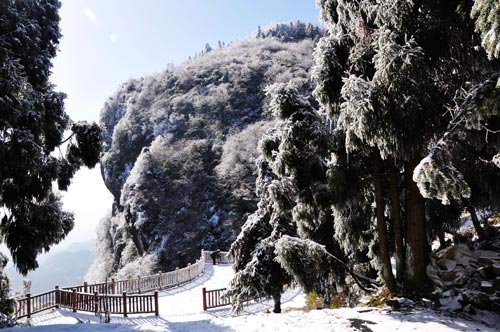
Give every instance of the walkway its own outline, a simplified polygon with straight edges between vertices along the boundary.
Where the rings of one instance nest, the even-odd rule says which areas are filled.
[[[159,298],[160,318],[152,315],[131,315],[128,319],[118,315],[111,315],[111,323],[126,325],[139,325],[146,324],[156,328],[160,331],[162,327],[172,329],[172,325],[181,325],[187,322],[192,326],[194,322],[198,321],[203,325],[209,320],[218,319],[235,316],[231,311],[229,306],[216,309],[211,309],[205,312],[202,309],[202,288],[213,289],[228,287],[230,281],[233,275],[231,265],[218,265],[206,264],[204,273],[198,278],[193,281],[182,286],[159,292]],[[65,324],[72,324],[78,321],[95,323],[99,323],[99,318],[90,313],[74,313],[69,310],[61,309],[46,312],[35,315],[31,320],[33,325]],[[282,308],[302,307],[304,303],[304,297],[299,290],[290,290],[283,295]],[[272,310],[272,301],[265,301],[248,305],[241,315],[259,313],[267,309]]]

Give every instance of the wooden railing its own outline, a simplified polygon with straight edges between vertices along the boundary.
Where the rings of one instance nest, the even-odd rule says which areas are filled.
[[[223,306],[230,305],[232,300],[228,297],[222,297],[224,293],[226,290],[226,288],[211,290],[206,290],[206,288],[202,288],[203,304],[203,310],[206,311],[207,309],[220,307]]]
[[[104,295],[96,293],[92,295],[92,294],[79,293],[75,291],[60,290],[60,307],[71,309],[75,312],[77,311],[98,312],[108,312],[112,314],[123,314],[125,318],[130,314],[153,313],[157,316],[159,315],[158,296],[158,291],[154,291],[154,294],[129,295],[125,292],[121,295]]]
[[[32,296],[27,293],[26,297],[18,300],[18,305],[17,312],[16,316],[19,318],[24,317],[29,317],[33,314],[47,310],[58,306],[56,296],[56,291],[55,290]]]
[[[228,254],[230,252],[220,251],[220,258],[217,259],[217,263],[228,264],[233,264],[235,260],[233,259],[235,258]],[[212,263],[213,261],[211,255],[214,252],[212,251],[207,251],[203,250],[202,252],[202,256],[203,256],[206,262]]]
[[[90,284],[86,282],[82,285],[60,288],[56,286],[55,290],[32,296],[28,294],[23,298],[17,299],[18,305],[16,318],[26,317],[30,318],[33,314],[56,307],[70,308],[74,311],[101,312],[105,310],[113,314],[123,314],[126,318],[128,314],[151,313],[158,315],[158,290],[169,288],[191,281],[203,273],[205,264],[205,254],[203,250],[200,259],[184,268],[165,273],[160,273],[153,275],[122,280],[110,280],[112,281]],[[143,294],[141,293],[155,291],[153,294]],[[128,295],[130,294],[142,294],[140,295]]]
[[[18,309],[16,317],[19,319],[25,317],[30,318],[33,314],[58,307],[70,309],[74,312],[80,311],[93,312],[108,312],[112,314],[122,314],[126,317],[131,314],[153,313],[157,316],[159,315],[158,290],[151,294],[129,295],[125,292],[121,295],[109,295],[94,293],[95,294],[81,293],[75,291],[62,290],[57,289],[52,291],[31,297],[29,294],[24,298],[18,301]]]
[[[120,280],[111,279],[111,281],[91,284],[86,282],[82,285],[71,286],[62,288],[64,290],[71,290],[76,289],[77,292],[84,293],[88,293],[92,294],[96,292],[100,294],[119,294],[126,292],[130,294],[146,292],[173,287],[185,283],[194,279],[204,271],[205,259],[203,254],[200,259],[184,268],[164,273],[161,272],[157,274],[152,275]]]

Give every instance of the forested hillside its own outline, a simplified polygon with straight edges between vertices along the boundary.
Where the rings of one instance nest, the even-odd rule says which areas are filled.
[[[247,216],[258,207],[255,192],[257,143],[261,136],[272,123],[268,100],[265,95],[266,86],[278,82],[293,82],[304,96],[311,98],[313,87],[311,82],[312,52],[316,42],[322,35],[321,30],[313,25],[296,22],[260,29],[250,38],[212,49],[208,44],[202,53],[178,66],[170,66],[161,73],[125,82],[105,104],[101,114],[101,124],[104,128],[104,152],[101,162],[103,179],[114,197],[112,214],[100,222],[97,257],[88,275],[89,279],[100,279],[109,274],[129,275],[138,273],[136,269],[140,265],[142,274],[156,270],[168,270],[185,265],[199,257],[200,249],[227,249],[238,233]]]

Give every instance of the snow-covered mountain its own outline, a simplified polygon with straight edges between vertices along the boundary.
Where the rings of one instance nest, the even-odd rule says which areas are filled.
[[[144,274],[158,270],[168,270],[184,266],[199,257],[200,249],[228,248],[248,214],[255,210],[257,202],[254,192],[256,147],[260,136],[271,125],[265,89],[271,83],[293,81],[303,95],[310,96],[312,89],[310,74],[313,48],[322,31],[313,25],[296,22],[260,29],[250,38],[213,49],[207,44],[203,53],[178,66],[170,66],[161,73],[126,82],[106,101],[101,114],[101,123],[105,130],[105,145],[101,163],[102,174],[106,185],[114,197],[112,214],[101,222],[100,226],[96,259],[87,277],[90,281],[101,279],[110,274],[125,276],[139,273]]]

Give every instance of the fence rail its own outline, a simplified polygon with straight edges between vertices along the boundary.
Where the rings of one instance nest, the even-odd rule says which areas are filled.
[[[223,306],[230,305],[232,300],[228,297],[223,297],[223,295],[226,290],[226,288],[211,290],[206,290],[206,288],[202,288],[203,302],[203,310],[206,311],[207,309],[220,307]]]
[[[71,286],[62,288],[62,290],[71,290],[75,289],[81,293],[88,293],[92,294],[96,292],[100,294],[119,294],[126,292],[130,294],[146,292],[173,287],[192,280],[198,276],[204,271],[205,259],[205,255],[204,254],[193,264],[189,264],[187,267],[164,273],[161,272],[157,274],[152,275],[120,280],[111,279],[111,281],[91,284],[86,282],[82,285]]]
[[[153,313],[157,316],[159,315],[158,296],[158,291],[156,291],[152,294],[129,295],[125,292],[121,295],[104,295],[96,293],[92,294],[79,293],[75,291],[60,290],[60,306],[64,308],[72,309],[73,311],[102,312],[106,311],[112,314],[123,314],[125,318],[130,314]]]
[[[57,307],[56,291],[55,290],[32,296],[29,294],[24,298],[18,300],[17,315],[18,318],[25,317],[29,317],[33,314],[47,310],[52,308]]]
[[[158,299],[158,290],[174,287],[192,280],[199,276],[204,271],[206,252],[202,251],[200,259],[184,268],[164,273],[122,280],[111,279],[111,281],[91,284],[86,282],[82,285],[60,288],[56,286],[55,290],[32,296],[28,294],[24,297],[17,300],[17,318],[30,317],[34,314],[56,307],[70,308],[74,311],[101,312],[105,310],[113,314],[123,314],[126,318],[128,314],[151,313],[159,314]],[[141,293],[154,291],[153,295]]]

